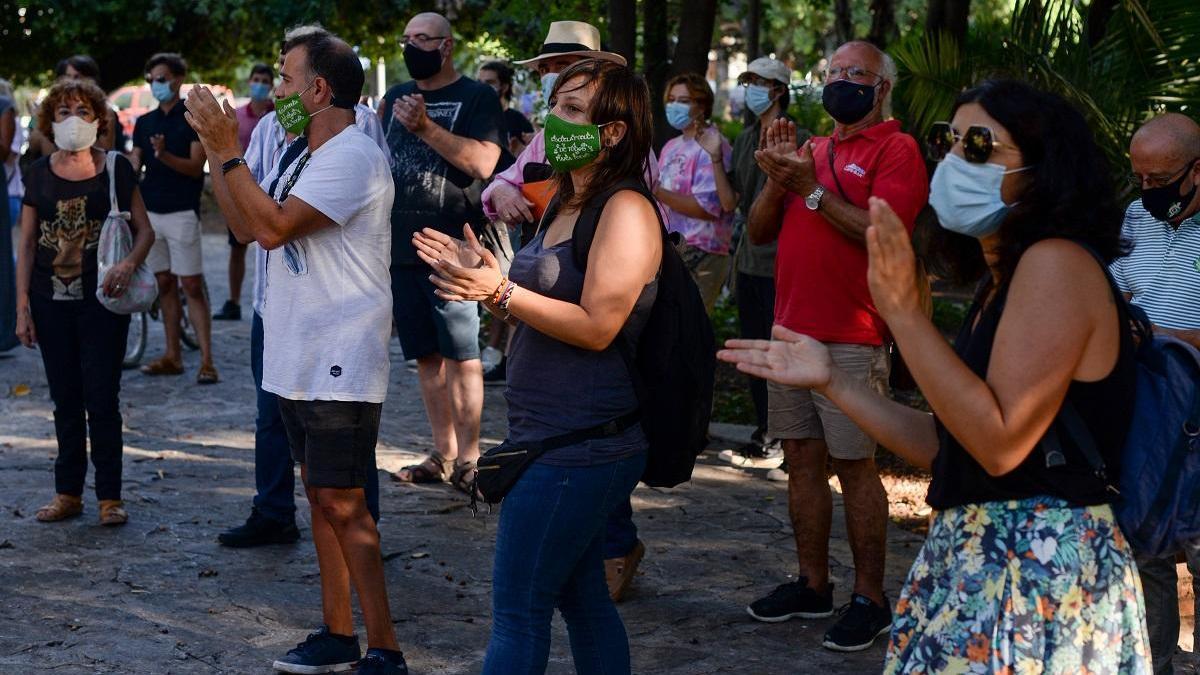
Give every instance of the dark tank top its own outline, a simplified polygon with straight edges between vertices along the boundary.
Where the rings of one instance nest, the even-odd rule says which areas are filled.
[[[983,502],[1013,500],[1042,496],[1058,497],[1077,507],[1113,502],[1114,496],[1106,488],[1105,482],[1096,476],[1079,447],[1068,434],[1059,433],[1066,464],[1048,468],[1041,444],[1016,469],[1002,476],[992,477],[937,420],[940,447],[932,468],[933,475],[927,498],[930,507],[941,509]],[[1123,302],[1117,302],[1120,344],[1116,364],[1108,376],[1096,382],[1071,381],[1066,395],[1086,424],[1107,467],[1109,477],[1115,482],[1120,476],[1121,452],[1132,420],[1136,374],[1135,349],[1129,325],[1130,318]],[[985,281],[955,341],[955,351],[977,376],[986,378],[996,331],[1004,310],[1007,288],[1002,288],[985,308],[980,305],[991,285]]]

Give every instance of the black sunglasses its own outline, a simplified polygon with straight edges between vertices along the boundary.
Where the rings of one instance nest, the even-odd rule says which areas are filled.
[[[993,131],[989,127],[978,125],[971,125],[964,134],[960,134],[952,128],[949,122],[934,122],[926,139],[928,154],[931,160],[941,162],[961,140],[963,148],[963,157],[968,161],[974,163],[986,163],[996,147],[1015,147],[1008,144],[995,140]]]
[[[149,83],[165,83],[169,82],[169,77],[161,76],[157,78],[152,78],[147,75],[146,81]]]

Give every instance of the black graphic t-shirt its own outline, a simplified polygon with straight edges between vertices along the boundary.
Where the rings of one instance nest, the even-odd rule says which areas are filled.
[[[422,93],[429,119],[456,135],[495,144],[502,148],[506,146],[502,110],[497,95],[491,87],[462,75],[456,82],[439,89],[418,91],[415,80],[396,86],[387,92],[381,104],[385,112],[383,124],[392,157],[392,172],[395,183],[395,197],[392,209],[392,264],[403,266],[422,265],[411,243],[412,234],[427,226],[460,238],[463,224],[481,225],[485,221],[480,198],[483,182],[472,178],[445,160],[432,148],[405,128],[391,113],[395,101],[402,96]]]
[[[56,300],[81,300],[94,296],[97,283],[97,248],[102,226],[110,210],[109,175],[106,168],[92,178],[80,181],[63,179],[54,173],[50,164],[50,155],[36,160],[22,177],[25,187],[23,204],[33,207],[37,211],[36,246],[30,292],[44,298]],[[116,189],[119,206],[122,211],[129,211],[136,182],[132,165],[123,155],[116,158]]]

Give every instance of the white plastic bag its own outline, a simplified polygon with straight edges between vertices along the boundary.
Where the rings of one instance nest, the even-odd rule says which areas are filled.
[[[104,291],[104,281],[109,270],[128,256],[132,249],[133,239],[128,223],[131,214],[119,210],[116,192],[115,163],[117,152],[110,151],[107,155],[107,167],[110,191],[110,211],[102,227],[97,250],[98,269],[96,295],[99,302],[108,310],[118,314],[132,314],[149,310],[157,297],[157,283],[154,275],[143,262],[136,268],[123,294],[118,297],[108,297]]]

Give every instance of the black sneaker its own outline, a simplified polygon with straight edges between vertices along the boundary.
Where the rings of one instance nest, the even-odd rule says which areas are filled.
[[[242,317],[240,305],[228,299],[224,304],[220,312],[214,314],[212,318],[216,320],[240,321]]]
[[[892,626],[892,613],[888,607],[882,607],[862,595],[852,594],[851,601],[839,610],[840,618],[826,633],[823,644],[826,649],[843,652],[854,652],[868,649],[879,636],[889,633]]]
[[[806,578],[802,577],[795,582],[786,583],[777,587],[768,595],[750,604],[746,611],[756,620],[771,623],[781,622],[794,618],[824,618],[833,615],[832,592],[832,583],[823,595],[808,587]]]
[[[483,375],[483,381],[485,386],[502,386],[506,384],[506,356],[496,365],[486,371]]]
[[[272,544],[287,544],[294,543],[300,538],[300,534],[294,522],[285,522],[272,519],[261,514],[257,509],[253,508],[249,517],[243,525],[232,528],[218,535],[218,540],[221,545],[233,548],[246,548]]]
[[[358,663],[356,673],[360,675],[408,675],[408,668],[401,652],[373,648],[369,648],[364,658]]]
[[[275,661],[273,666],[276,671],[303,675],[314,675],[350,671],[360,659],[361,652],[357,636],[341,636],[330,633],[327,626],[322,625],[304,641],[291,650],[281,659]]]

